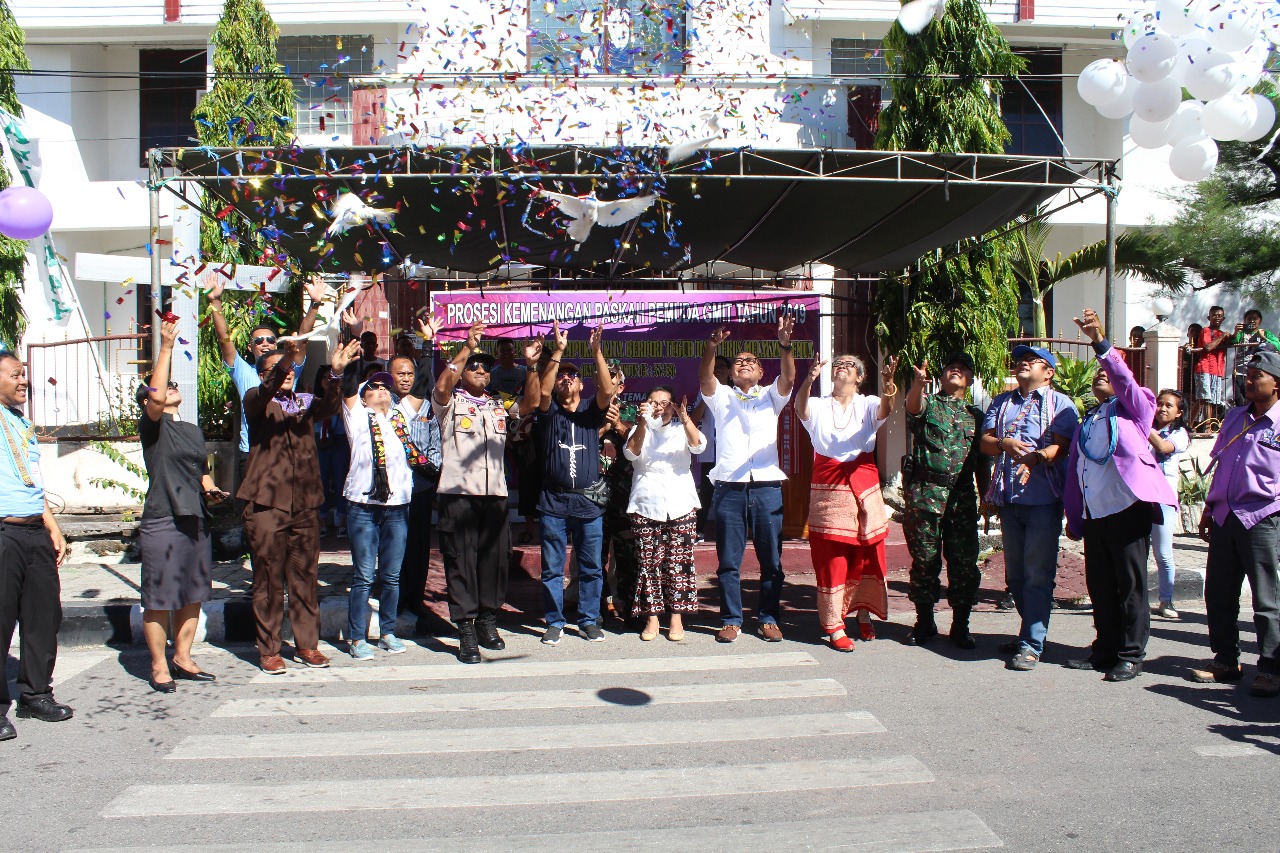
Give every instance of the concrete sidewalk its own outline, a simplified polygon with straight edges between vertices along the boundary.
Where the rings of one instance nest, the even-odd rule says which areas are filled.
[[[72,561],[61,568],[64,619],[59,641],[66,646],[141,643],[141,610],[139,605],[140,563],[73,552]],[[251,576],[247,561],[215,563],[212,600],[204,606],[198,640],[218,643],[252,641]],[[318,568],[322,637],[332,641],[344,634],[347,617],[351,560],[347,539],[325,538]],[[515,547],[504,623],[538,625],[542,617],[539,550],[535,545]],[[813,570],[807,540],[791,540],[784,543],[783,564],[788,579],[784,601],[790,623],[816,630],[816,607]],[[1206,545],[1194,536],[1175,536],[1175,557],[1179,568],[1175,599],[1182,601],[1201,601]],[[412,617],[401,617],[397,632],[409,636],[421,630],[439,634],[450,633],[440,552],[431,549],[426,605],[436,618],[420,624]],[[911,614],[913,606],[906,600],[910,562],[900,526],[892,522],[887,547],[890,614]],[[1062,607],[1088,606],[1080,546],[1063,538],[1055,597]],[[704,619],[714,623],[719,604],[715,575],[717,563],[714,543],[697,545],[695,556]],[[982,589],[977,610],[994,610],[1004,591],[1004,556],[997,550],[984,560]],[[741,567],[748,604],[752,601],[760,565],[749,547]]]

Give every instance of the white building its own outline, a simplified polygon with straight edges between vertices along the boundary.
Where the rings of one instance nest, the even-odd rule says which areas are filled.
[[[718,114],[726,146],[867,148],[866,120],[883,90],[884,63],[879,43],[900,8],[898,0],[713,0],[642,4],[637,0],[427,0],[266,0],[280,31],[280,59],[294,78],[303,144],[362,144],[409,139],[457,145],[486,141],[664,144],[702,136],[704,114]],[[44,166],[40,187],[54,204],[53,238],[73,274],[87,324],[54,325],[32,295],[28,343],[134,332],[145,279],[105,273],[101,255],[146,259],[149,230],[144,152],[153,145],[185,145],[193,135],[189,115],[209,71],[209,37],[223,6],[216,0],[11,0],[35,74],[18,78],[19,93]],[[1094,59],[1123,54],[1113,34],[1130,5],[1110,0],[992,0],[987,11],[1015,48],[1027,51],[1032,64],[1025,86],[1006,86],[1003,108],[1014,137],[1011,153],[1117,159],[1120,163],[1119,228],[1166,222],[1176,206],[1169,194],[1179,186],[1160,153],[1135,148],[1127,139],[1125,122],[1104,119],[1076,95],[1075,75]],[[1050,252],[1068,252],[1104,237],[1105,201],[1097,197],[1056,214]],[[1058,287],[1052,297],[1049,334],[1075,337],[1070,318],[1082,305],[1102,305],[1102,278],[1094,275]],[[1119,278],[1113,306],[1116,336],[1134,324],[1152,324],[1147,285]],[[1204,316],[1208,303],[1230,300],[1209,292],[1186,298],[1173,319],[1181,325]],[[173,197],[163,192],[159,239],[172,241]],[[107,373],[129,359],[118,353],[108,358]],[[630,9],[651,8],[649,18]]]

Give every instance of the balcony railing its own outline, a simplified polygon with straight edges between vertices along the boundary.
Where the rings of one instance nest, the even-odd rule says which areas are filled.
[[[74,340],[30,344],[26,345],[29,386],[27,411],[43,437],[70,440],[83,440],[128,437],[135,434],[138,410],[134,397],[140,378],[140,368],[148,364],[139,355],[147,334],[100,336]]]

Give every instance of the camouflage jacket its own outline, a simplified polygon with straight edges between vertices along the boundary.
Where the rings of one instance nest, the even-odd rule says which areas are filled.
[[[907,414],[907,425],[914,439],[911,453],[904,466],[904,494],[909,505],[925,511],[942,514],[951,498],[976,497],[975,472],[979,465],[986,469],[989,465],[979,448],[983,415],[981,410],[961,400],[938,393],[926,398],[924,411],[918,415]]]

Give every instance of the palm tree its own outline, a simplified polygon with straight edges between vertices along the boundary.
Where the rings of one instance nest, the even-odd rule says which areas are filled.
[[[1044,306],[1044,299],[1057,284],[1078,275],[1103,271],[1106,267],[1106,240],[1087,245],[1064,257],[1059,252],[1052,260],[1044,256],[1051,228],[1036,212],[1022,228],[1014,232],[1016,250],[1011,260],[1014,273],[1031,294],[1033,324],[1032,337],[1042,339],[1048,338]],[[1171,243],[1161,234],[1151,231],[1130,231],[1116,239],[1116,272],[1140,276],[1146,280],[1171,290],[1186,286],[1189,273]]]

